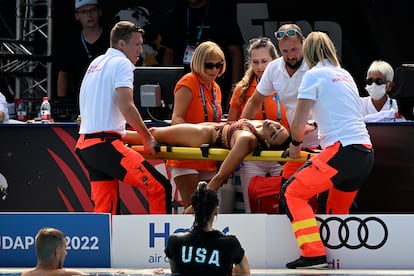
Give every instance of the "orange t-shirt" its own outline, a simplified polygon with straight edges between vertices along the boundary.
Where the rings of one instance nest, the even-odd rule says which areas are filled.
[[[212,122],[221,122],[222,108],[221,104],[222,96],[220,86],[215,82],[212,83],[212,88],[208,89],[203,80],[200,76],[192,72],[190,72],[183,76],[177,83],[175,87],[174,94],[175,95],[178,89],[184,86],[190,89],[192,93],[192,99],[184,116],[183,116],[186,123],[200,123],[205,121]],[[217,161],[212,161],[204,160],[200,161],[188,160],[167,160],[167,167],[184,168],[189,168],[197,170],[210,171],[217,171]],[[207,120],[204,119],[207,114]],[[187,138],[191,140],[191,137]]]
[[[286,109],[283,103],[278,98],[278,96],[275,92],[271,95],[266,97],[264,101],[264,107],[263,104],[253,119],[260,120],[268,119],[276,121],[281,123],[286,129],[290,130],[286,114]],[[245,107],[248,100],[253,94],[256,88],[257,84],[256,78],[254,78],[251,83],[249,87],[246,89],[244,102],[240,106],[237,102],[237,100],[241,91],[241,86],[237,86],[234,90],[230,102],[230,107],[238,110],[240,114],[241,114]]]

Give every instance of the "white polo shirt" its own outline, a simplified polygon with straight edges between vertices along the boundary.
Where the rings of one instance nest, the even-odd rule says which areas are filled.
[[[389,98],[389,96],[387,96],[387,100],[386,102],[382,107],[380,111],[377,111],[376,107],[374,105],[370,96],[366,96],[368,97],[363,97],[361,98],[362,102],[362,110],[365,122],[390,122],[395,121],[395,114],[398,110],[397,100]]]
[[[310,112],[312,116],[318,123],[318,132],[322,148],[328,147],[339,140],[344,146],[351,144],[371,144],[370,138],[363,119],[361,101],[357,87],[351,75],[345,70],[339,67],[334,66],[325,59],[325,66],[320,62],[304,74],[302,82],[299,88],[298,99],[311,99],[315,101]]]
[[[276,91],[279,95],[286,108],[288,122],[291,124],[293,119],[296,107],[298,91],[298,88],[302,80],[304,74],[308,69],[308,67],[304,61],[291,78],[285,68],[285,62],[283,57],[279,57],[268,64],[260,81],[256,88],[259,93],[265,96],[268,96],[272,94]],[[319,144],[316,130],[307,134],[304,138],[303,147],[305,148],[318,146]]]
[[[79,99],[81,122],[79,133],[84,134],[106,131],[116,132],[125,135],[126,121],[118,106],[116,94],[116,89],[120,87],[128,87],[133,89],[133,76],[134,66],[124,53],[114,48],[109,48],[105,54],[98,57],[92,61],[87,70],[81,85]]]

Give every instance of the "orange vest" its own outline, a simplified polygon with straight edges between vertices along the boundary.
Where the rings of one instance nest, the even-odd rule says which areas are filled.
[[[264,101],[264,106],[262,105],[253,119],[260,120],[268,119],[280,122],[285,128],[289,130],[289,126],[288,121],[286,115],[286,109],[283,103],[277,98],[278,96],[275,92],[271,95],[266,97]],[[237,109],[239,112],[241,114],[245,107],[248,100],[253,94],[256,88],[257,84],[256,78],[254,78],[251,83],[249,87],[246,89],[244,102],[240,106],[237,102],[237,100],[241,91],[241,86],[237,86],[234,90],[230,102],[230,107],[233,109]]]
[[[221,122],[222,108],[221,104],[222,96],[220,86],[215,82],[212,83],[212,89],[208,89],[203,80],[200,76],[192,72],[190,72],[182,77],[175,86],[174,95],[176,94],[178,89],[184,86],[190,89],[192,93],[192,99],[184,116],[185,122],[192,123],[200,123],[205,121],[214,122]],[[188,160],[167,160],[167,167],[184,168],[207,171],[217,171],[217,166],[216,161],[210,161],[204,160],[200,161]],[[187,138],[191,140],[191,137]]]

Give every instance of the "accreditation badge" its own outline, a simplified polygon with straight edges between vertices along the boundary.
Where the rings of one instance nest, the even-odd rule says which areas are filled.
[[[183,60],[183,64],[188,65],[191,63],[191,60],[194,53],[196,47],[195,46],[187,45],[186,49],[185,50]]]

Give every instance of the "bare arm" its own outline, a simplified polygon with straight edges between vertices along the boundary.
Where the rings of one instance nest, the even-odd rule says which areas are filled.
[[[242,160],[256,148],[258,144],[258,142],[255,136],[249,132],[241,131],[241,133],[235,138],[235,142],[226,158],[224,160],[215,176],[212,178],[208,184],[209,188],[217,191],[220,186],[226,181],[230,174],[235,170]]]
[[[190,89],[184,86],[183,86],[176,91],[174,99],[174,104],[172,116],[172,120],[171,125],[183,123],[185,122],[184,117],[185,114],[188,109],[189,106],[192,99],[192,93]]]
[[[68,80],[69,76],[67,72],[59,71],[58,75],[57,86],[57,96],[59,97],[63,97],[67,96],[67,94]]]
[[[241,106],[242,105],[232,106],[230,104],[229,108],[227,120],[230,121],[235,121],[239,119],[240,119],[242,109]],[[241,91],[241,86],[236,86],[233,91],[232,96],[230,100],[230,103],[233,99],[234,100],[237,96],[238,98]]]
[[[265,97],[256,90],[255,91],[252,96],[251,96],[247,102],[245,107],[243,111],[242,110],[241,118],[254,119],[254,118],[261,106],[265,98]]]
[[[227,120],[230,121],[238,121],[236,120],[240,119],[241,114],[241,110],[237,108],[231,107],[229,109],[228,116]]]
[[[247,275],[245,274],[250,274],[250,266],[249,264],[246,255],[245,257],[244,255],[242,260],[239,264],[235,264],[232,271],[233,274],[242,274]]]
[[[5,118],[5,113],[2,111],[0,111],[0,123],[3,123]]]
[[[127,122],[137,131],[139,135],[143,140],[144,149],[145,153],[150,154],[155,154],[154,145],[155,147],[156,142],[143,121],[141,116],[134,103],[133,98],[133,92],[131,88],[125,87],[117,88],[117,101],[121,112],[124,116]]]
[[[313,100],[303,99],[299,99],[297,103],[294,117],[292,122],[291,131],[291,135],[292,139],[299,142],[303,141],[303,138],[305,134],[307,126],[308,115],[311,108],[314,102]],[[301,145],[294,146],[290,143],[289,152],[289,156],[292,158],[300,158]]]

